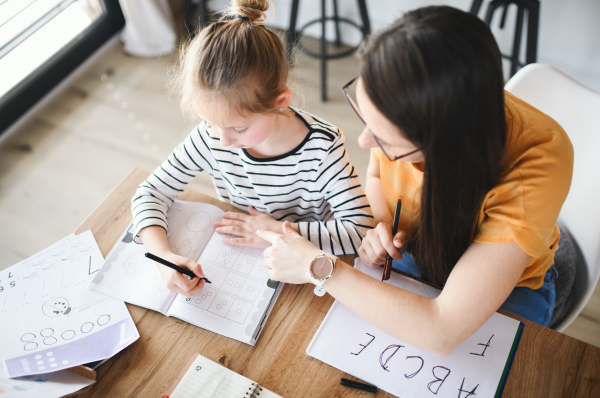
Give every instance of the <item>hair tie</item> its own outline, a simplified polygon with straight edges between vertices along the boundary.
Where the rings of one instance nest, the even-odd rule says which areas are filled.
[[[238,14],[237,13],[236,18],[240,18],[249,20],[249,17]]]

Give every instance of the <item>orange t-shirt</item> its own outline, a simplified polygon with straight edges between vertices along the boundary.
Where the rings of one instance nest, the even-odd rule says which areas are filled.
[[[517,285],[534,289],[541,287],[545,273],[552,266],[560,235],[556,221],[571,184],[573,165],[573,148],[568,136],[559,124],[551,118],[508,92],[505,92],[505,102],[507,129],[505,157],[508,170],[496,186],[485,197],[477,219],[477,231],[474,241],[484,243],[506,243],[514,241],[531,257]],[[378,149],[372,149],[371,154],[379,166],[384,195],[390,214],[394,213],[397,199],[402,197],[402,210],[398,228],[411,232],[418,221],[423,173],[411,163],[399,161],[390,162]]]

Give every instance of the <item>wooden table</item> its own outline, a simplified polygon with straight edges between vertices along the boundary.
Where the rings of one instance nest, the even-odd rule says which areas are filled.
[[[329,294],[320,298],[314,295],[312,285],[286,285],[283,289],[256,345],[252,346],[224,337],[174,318],[133,305],[127,305],[140,334],[140,339],[107,361],[97,369],[97,383],[80,397],[161,397],[170,392],[174,381],[193,355],[197,352],[257,382],[264,387],[286,397],[377,397],[392,396],[382,391],[374,394],[339,386],[340,377],[354,378],[307,355],[305,350],[334,300]],[[524,320],[526,326],[502,397],[600,397],[600,349],[542,326]],[[149,173],[135,168],[94,212],[77,228],[76,233],[91,229],[105,257],[131,220],[130,199],[139,184]],[[231,206],[196,191],[186,190],[180,199],[207,202],[228,210],[234,210]]]

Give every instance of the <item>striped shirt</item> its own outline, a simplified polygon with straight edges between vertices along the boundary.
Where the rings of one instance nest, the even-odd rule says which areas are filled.
[[[190,181],[203,170],[210,174],[221,197],[242,210],[252,206],[259,211],[269,214],[277,220],[298,223],[299,233],[321,249],[335,255],[356,253],[367,230],[375,225],[371,210],[355,169],[351,164],[344,147],[345,138],[338,128],[307,113],[297,109],[292,109],[310,130],[303,142],[286,154],[269,158],[257,158],[250,155],[245,149],[225,148],[221,145],[219,137],[206,122],[200,123],[174,151],[139,187],[132,199],[132,209],[136,240],[140,231],[148,226],[159,226],[167,230],[168,226],[166,215],[169,207]]]

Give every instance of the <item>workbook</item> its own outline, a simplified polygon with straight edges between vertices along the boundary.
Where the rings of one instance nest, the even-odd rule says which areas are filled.
[[[177,385],[173,391],[169,396],[171,398],[201,398],[224,397],[241,397],[280,398],[282,397],[262,387],[252,380],[233,371],[199,354],[197,355],[183,376],[176,381]]]
[[[307,354],[394,395],[407,398],[430,397],[448,398],[453,397],[500,397],[502,393],[525,324],[497,312],[462,344],[446,357],[438,357],[389,335],[368,323],[339,302],[335,301],[307,349]],[[441,294],[439,290],[393,271],[387,283],[429,298],[434,298]],[[381,269],[368,267],[357,258],[355,268],[376,279],[381,279]]]
[[[209,281],[200,292],[190,298],[169,291],[157,267],[163,266],[145,257],[146,250],[144,245],[133,242],[133,225],[128,226],[108,255],[105,263],[90,284],[89,288],[124,301],[160,312],[168,316],[173,316],[200,327],[251,345],[255,344],[284,284],[269,280],[263,261],[262,249],[233,246],[224,243],[222,239],[229,236],[216,233],[214,223],[221,218],[224,212],[216,206],[197,202],[175,201],[168,211],[169,230],[167,235],[171,250],[175,253],[198,262]]]

